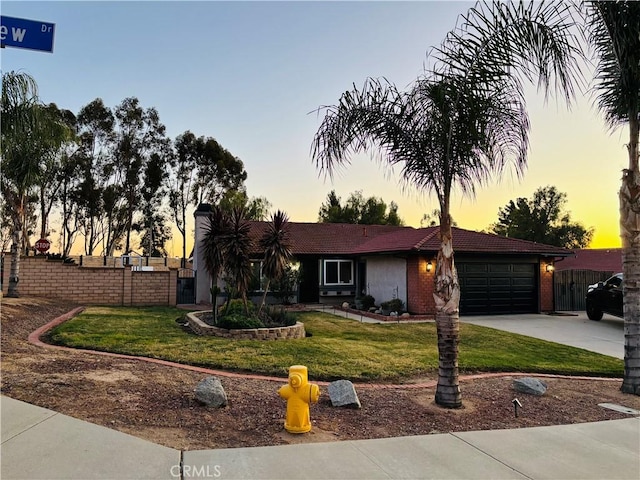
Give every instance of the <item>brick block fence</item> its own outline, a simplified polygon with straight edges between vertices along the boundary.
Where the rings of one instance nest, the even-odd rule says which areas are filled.
[[[18,292],[22,296],[30,296],[54,298],[82,304],[135,306],[150,305],[176,305],[177,295],[177,270],[149,271],[134,271],[129,267],[89,267],[48,260],[44,257],[20,257]],[[7,261],[2,284],[3,295],[7,295],[10,269]]]

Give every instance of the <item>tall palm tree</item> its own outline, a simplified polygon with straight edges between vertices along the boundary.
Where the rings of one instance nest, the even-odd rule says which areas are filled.
[[[41,165],[45,158],[57,150],[70,137],[71,131],[60,119],[55,117],[39,100],[37,85],[32,76],[22,72],[9,72],[2,75],[1,114],[1,151],[2,177],[0,183],[0,188],[13,222],[10,275],[9,279],[8,296],[18,296],[19,267],[20,251],[26,240],[24,233],[27,215],[31,209],[31,194],[42,172]]]
[[[576,40],[565,24],[567,7],[557,3],[553,9],[538,3],[526,7],[496,2],[487,6],[480,4],[465,16],[459,28],[451,32],[440,47],[433,50],[432,55],[436,62],[407,92],[401,92],[388,81],[368,79],[362,89],[355,88],[343,94],[337,106],[322,107],[325,116],[313,142],[312,155],[317,168],[331,176],[336,168],[350,161],[351,154],[373,148],[379,151],[379,161],[392,167],[398,165],[404,183],[437,196],[440,208],[440,244],[434,281],[439,358],[439,376],[435,400],[438,404],[450,408],[461,407],[462,401],[458,379],[459,310],[460,290],[454,260],[450,207],[452,188],[473,196],[476,184],[482,184],[495,175],[500,175],[507,164],[512,164],[517,172],[521,172],[526,162],[529,125],[520,73],[548,91],[552,83],[567,97],[571,97],[575,66]]]
[[[597,105],[611,128],[629,125],[628,167],[623,170],[622,185],[619,193],[620,223],[623,257],[623,298],[625,342],[625,367],[622,392],[640,395],[640,171],[639,167],[640,105],[640,2],[628,1],[607,2],[596,1],[587,3],[586,14],[587,35],[597,59],[595,82],[593,90],[597,97]]]
[[[289,239],[288,217],[286,213],[279,210],[271,216],[271,223],[268,223],[267,228],[260,240],[260,247],[264,252],[264,257],[262,269],[263,273],[267,278],[267,282],[260,307],[259,314],[263,310],[271,281],[279,279],[283,275],[292,256],[291,245]]]

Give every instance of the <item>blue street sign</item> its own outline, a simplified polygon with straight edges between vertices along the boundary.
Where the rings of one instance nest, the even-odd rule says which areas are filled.
[[[4,16],[0,16],[0,43],[3,47],[7,46],[49,52],[53,52],[53,43],[55,28],[56,24]]]

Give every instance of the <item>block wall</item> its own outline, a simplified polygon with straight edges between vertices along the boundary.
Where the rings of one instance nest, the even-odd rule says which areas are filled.
[[[18,292],[22,296],[34,296],[55,298],[82,304],[117,305],[176,305],[177,270],[145,272],[132,272],[130,268],[88,267],[54,261],[48,261],[43,257],[20,257]],[[9,268],[5,268],[2,287],[4,296],[8,293]],[[10,267],[8,261],[5,266]]]

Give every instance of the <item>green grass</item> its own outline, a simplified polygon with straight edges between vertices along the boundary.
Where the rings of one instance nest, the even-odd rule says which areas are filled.
[[[311,378],[329,380],[343,378],[360,381],[394,381],[437,372],[438,353],[435,327],[434,323],[381,325],[365,324],[320,312],[305,312],[297,315],[312,336],[304,339],[283,341],[264,341],[229,340],[216,337],[202,337],[184,332],[175,321],[185,311],[164,307],[137,308],[93,307],[87,309],[80,315],[55,328],[48,336],[51,342],[62,345],[164,359],[187,364],[238,371],[248,371],[269,375],[286,376],[289,365],[300,364],[308,365]],[[588,351],[528,337],[473,325],[461,324],[459,364],[462,372],[521,372],[622,377],[624,361]]]

